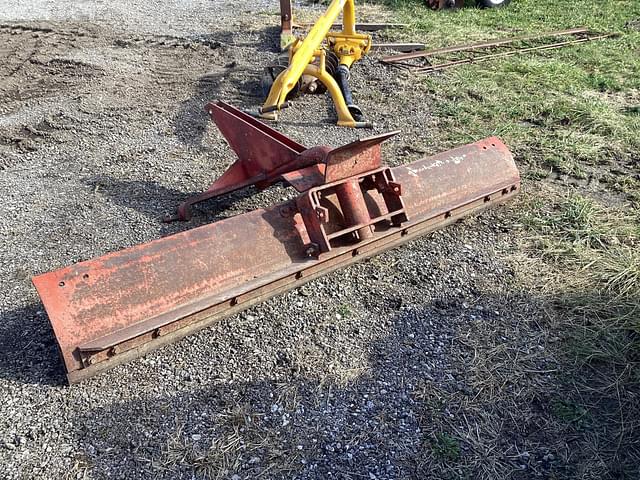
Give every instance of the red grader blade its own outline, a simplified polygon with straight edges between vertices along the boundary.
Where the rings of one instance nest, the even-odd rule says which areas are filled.
[[[250,185],[262,188],[277,181],[288,183],[300,192],[298,197],[275,206],[263,208],[34,277],[33,281],[47,312],[64,361],[69,382],[77,382],[203,328],[222,317],[228,316],[332,271],[391,248],[492,205],[506,201],[520,190],[520,177],[511,154],[500,140],[493,137],[392,169],[382,164],[381,142],[398,132],[362,139],[340,148],[318,147],[307,149],[232,107],[220,102],[206,107],[240,158],[206,193],[186,202],[187,207],[205,198]]]

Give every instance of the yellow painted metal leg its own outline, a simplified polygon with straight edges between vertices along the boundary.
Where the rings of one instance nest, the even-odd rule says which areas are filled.
[[[304,69],[304,74],[313,76],[322,82],[326,87],[332,98],[338,117],[337,125],[348,127],[357,127],[360,122],[356,122],[349,111],[339,86],[333,77],[325,70],[313,65],[309,65]]]
[[[315,65],[308,65],[302,74],[313,76],[322,82],[326,87],[331,96],[337,112],[338,120],[337,125],[346,127],[359,128],[372,128],[371,122],[359,122],[355,121],[348,108],[338,84],[335,80],[326,70],[322,69]],[[277,105],[281,85],[286,71],[280,74],[276,79],[268,97],[264,104],[263,109]],[[278,120],[277,110],[259,114],[263,118],[273,120]]]
[[[267,97],[260,112],[260,117],[272,120],[277,120],[279,111],[275,110],[263,113],[263,110],[275,107],[281,105],[280,99],[280,95],[283,89],[284,81],[288,71],[286,69],[276,77]]]
[[[289,65],[275,80],[259,114],[262,118],[277,120],[279,110],[284,104],[287,96],[292,90],[302,75],[307,74],[319,79],[327,88],[333,100],[338,116],[337,125],[351,127],[371,127],[369,122],[356,122],[350,113],[338,84],[326,71],[324,63],[324,53],[321,48],[321,44],[326,39],[340,59],[340,63],[349,66],[367,52],[371,42],[371,36],[356,34],[355,29],[355,11],[354,0],[332,0],[324,15],[320,17],[306,37],[300,44],[290,47],[292,54]],[[343,13],[343,32],[339,34],[329,34],[330,27],[341,12]],[[320,67],[312,64],[314,57],[320,56]]]

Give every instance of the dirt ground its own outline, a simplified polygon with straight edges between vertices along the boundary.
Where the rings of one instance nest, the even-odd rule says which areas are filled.
[[[189,194],[200,191],[234,159],[231,152],[202,109],[207,100],[223,99],[239,107],[256,107],[261,101],[260,68],[277,56],[276,4],[272,2],[120,1],[32,2],[0,10],[0,276],[0,478],[369,478],[547,478],[575,473],[569,447],[561,448],[560,433],[550,414],[549,397],[558,388],[550,374],[556,365],[543,324],[547,315],[534,296],[515,288],[510,253],[514,248],[503,207],[319,280],[224,321],[196,335],[73,387],[64,386],[63,369],[44,310],[29,279],[34,275],[279,200],[287,193],[278,188],[249,198],[231,197],[201,207],[190,224],[163,224],[159,220]],[[403,133],[384,146],[385,159],[393,166],[442,150],[434,141],[428,95],[408,77],[369,58],[353,69],[354,94],[379,132],[400,128]],[[362,133],[333,126],[333,111],[327,96],[309,96],[287,111],[277,128],[301,143],[341,145]],[[391,16],[380,7],[365,7],[362,20]]]

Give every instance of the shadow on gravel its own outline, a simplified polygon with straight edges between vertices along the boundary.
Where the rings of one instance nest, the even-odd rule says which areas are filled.
[[[191,97],[181,103],[173,120],[174,131],[177,138],[186,145],[203,148],[202,143],[208,124],[212,122],[208,114],[205,110],[205,106],[210,102],[222,100],[233,104],[237,104],[237,93],[233,94],[230,92],[242,92],[243,98],[251,97],[256,106],[260,104],[263,98],[259,77],[258,69],[236,67],[235,62],[231,62],[223,70],[209,73],[200,77]]]
[[[300,373],[289,353],[281,351],[275,362],[275,373],[289,376],[287,383],[267,381],[201,384],[196,368],[188,369],[179,396],[163,396],[116,404],[87,412],[77,420],[79,441],[98,471],[136,471],[145,478],[191,478],[195,475],[211,478],[277,478],[360,478],[405,478],[418,471],[425,446],[425,439],[417,393],[424,382],[436,381],[457,389],[455,378],[446,379],[448,368],[444,364],[444,348],[423,326],[424,317],[431,317],[432,312],[412,312],[397,318],[392,335],[371,345],[370,370],[342,387]],[[453,335],[453,326],[442,323],[438,334],[440,341]],[[327,372],[312,372],[323,376]]]
[[[59,385],[66,384],[63,362],[60,358],[56,342],[45,312],[41,304],[37,304],[26,307],[0,313],[0,377],[13,381],[26,384]]]
[[[186,199],[203,192],[186,193],[182,191],[163,186],[154,181],[124,180],[115,179],[110,177],[101,176],[86,180],[86,184],[94,189],[98,186],[100,193],[108,196],[116,203],[124,207],[136,210],[158,223],[159,233],[163,236],[191,229],[198,226],[220,220],[228,217],[227,210],[239,203],[256,195],[256,190],[250,187],[203,202],[194,206],[192,219],[187,222],[180,222],[164,223],[162,220],[167,213],[172,214],[176,211],[179,204]]]
[[[210,119],[205,110],[206,103],[218,100],[223,100],[233,104],[240,103],[246,103],[246,99],[250,97],[250,103],[257,107],[261,104],[264,97],[260,81],[260,77],[264,66],[269,62],[269,56],[259,54],[263,52],[277,52],[277,47],[279,40],[279,32],[277,28],[270,27],[251,33],[251,38],[257,35],[257,39],[249,41],[242,41],[243,36],[235,32],[228,32],[216,33],[215,39],[229,46],[228,51],[233,52],[242,48],[249,47],[257,53],[257,58],[243,59],[228,58],[228,62],[224,66],[218,65],[211,65],[212,71],[200,77],[190,98],[182,102],[173,121],[175,135],[181,142],[189,146],[202,147],[203,137]]]
[[[462,306],[461,301],[442,299],[427,306],[400,309],[385,330],[389,334],[365,346],[368,362],[339,382],[339,371],[316,363],[316,357],[306,350],[310,342],[336,360],[351,348],[342,341],[309,332],[289,349],[277,351],[267,361],[274,366],[266,374],[262,370],[257,375],[270,378],[256,381],[208,381],[229,378],[221,366],[229,360],[215,352],[202,363],[164,370],[174,377],[163,375],[156,390],[180,385],[176,393],[117,403],[83,413],[74,422],[79,446],[96,472],[137,472],[141,478],[310,479],[432,479],[459,478],[498,479],[576,478],[582,471],[586,478],[625,478],[625,467],[633,467],[635,436],[629,436],[613,457],[606,444],[618,441],[615,433],[603,432],[594,417],[615,412],[616,405],[582,406],[579,393],[567,391],[553,355],[546,351],[546,333],[538,322],[545,316],[532,298],[511,296],[496,298],[476,298],[476,307]],[[225,344],[224,330],[214,342],[223,351],[233,347],[234,358],[245,358],[251,366],[256,347],[250,342]],[[355,328],[369,328],[358,321]],[[351,367],[348,363],[341,366],[347,372]]]
[[[486,388],[506,388],[510,399],[513,385],[473,385],[466,369],[475,353],[458,342],[461,331],[471,321],[502,322],[491,308],[465,316],[457,301],[398,311],[388,331],[389,335],[367,346],[368,364],[360,372],[339,383],[329,372],[315,369],[312,357],[302,356],[303,370],[286,350],[275,354],[273,374],[279,381],[267,381],[202,384],[197,367],[186,368],[180,394],[115,404],[88,412],[78,419],[80,444],[98,471],[137,471],[145,478],[287,478],[308,479],[331,478],[351,479],[444,478],[509,478],[505,472],[522,471],[521,479],[549,475],[555,466],[543,458],[550,450],[540,443],[539,423],[523,428],[519,420],[535,415],[542,424],[550,421],[547,407],[524,396],[516,406],[494,399],[474,403]],[[338,354],[342,344],[321,346]],[[252,346],[238,355],[252,357]],[[208,373],[208,378],[224,378],[224,374]],[[526,459],[515,453],[519,448],[528,453]],[[517,411],[520,417],[510,417],[507,411]],[[297,344],[294,355],[305,347]],[[210,368],[216,369],[216,360],[212,359]]]

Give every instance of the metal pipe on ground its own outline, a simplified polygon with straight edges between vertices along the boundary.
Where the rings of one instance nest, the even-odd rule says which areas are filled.
[[[478,63],[494,59],[508,57],[530,52],[557,49],[566,46],[598,40],[614,36],[616,34],[605,34],[601,35],[577,39],[545,45],[525,48],[492,54],[483,55],[471,58],[434,65],[429,65],[421,67],[414,67],[414,71],[425,72],[432,72],[441,70],[455,66],[465,64]]]
[[[383,57],[382,61],[385,63],[394,63],[416,58],[426,57],[439,54],[452,53],[464,51],[470,51],[507,45],[517,42],[541,39],[547,37],[574,35],[582,33],[587,33],[590,29],[583,27],[549,32],[541,34],[519,36],[506,38],[471,44],[460,45],[407,53],[398,55]]]

